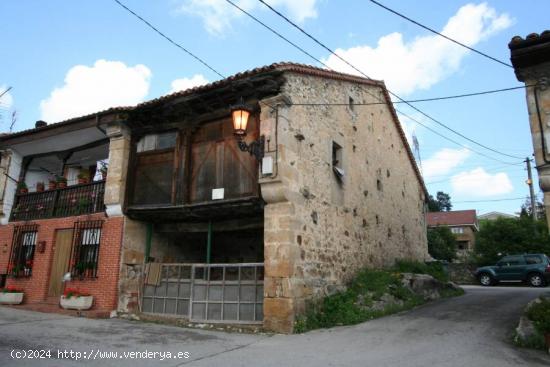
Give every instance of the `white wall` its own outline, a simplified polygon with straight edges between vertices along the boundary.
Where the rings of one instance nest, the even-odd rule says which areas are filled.
[[[12,155],[10,164],[8,168],[8,177],[6,184],[6,188],[3,203],[3,207],[4,217],[0,219],[0,224],[4,225],[8,224],[17,188],[17,184],[13,179],[17,179],[18,179],[21,170],[22,158],[17,152],[11,151]],[[12,180],[9,177],[13,178]]]

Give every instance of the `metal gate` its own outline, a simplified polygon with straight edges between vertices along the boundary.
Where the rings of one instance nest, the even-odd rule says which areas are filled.
[[[240,263],[238,264],[158,264],[156,284],[151,284],[151,280],[144,285],[142,300],[142,312],[188,318],[192,322],[224,323],[263,323],[263,290],[264,268],[263,263]]]

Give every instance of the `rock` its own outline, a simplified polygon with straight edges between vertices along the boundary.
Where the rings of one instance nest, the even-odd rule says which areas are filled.
[[[327,296],[329,296],[340,292],[344,292],[346,289],[346,287],[342,285],[328,285],[326,288],[326,292]]]
[[[520,319],[516,331],[515,342],[521,341],[526,342],[531,339],[536,337],[538,334],[531,320],[529,320],[524,314]]]
[[[381,311],[385,309],[389,306],[396,305],[401,306],[403,305],[403,301],[390,294],[386,293],[381,296],[380,300],[376,301],[374,301],[371,307],[372,309],[377,311]]]
[[[426,274],[403,273],[401,279],[402,285],[416,294],[423,296],[426,300],[432,300],[439,299],[441,296],[440,291],[444,289],[451,289],[458,290],[461,288],[453,282],[443,283],[431,276]]]

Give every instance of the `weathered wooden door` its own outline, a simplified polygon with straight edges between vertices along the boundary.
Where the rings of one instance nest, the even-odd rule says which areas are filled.
[[[52,261],[52,265],[49,284],[48,297],[59,297],[62,292],[62,277],[68,270],[68,266],[70,258],[73,235],[73,229],[66,229],[56,231],[54,256]]]
[[[195,132],[191,144],[191,152],[190,163],[191,167],[190,188],[190,203],[203,202],[211,200],[212,190],[218,188],[224,188],[224,199],[232,199],[250,196],[256,196],[258,192],[258,164],[255,158],[246,153],[239,151],[233,132],[231,121],[226,119],[219,122],[210,123],[203,126]],[[254,118],[249,123],[249,133],[247,137],[247,142],[254,140],[258,134],[257,129],[258,125]]]

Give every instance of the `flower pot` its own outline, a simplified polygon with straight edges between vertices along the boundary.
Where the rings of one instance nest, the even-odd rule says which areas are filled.
[[[22,293],[0,293],[0,304],[5,304],[14,305],[21,304],[23,300],[24,293],[20,292]]]
[[[83,310],[87,310],[91,308],[93,303],[93,296],[81,296],[77,297],[73,296],[69,298],[64,297],[66,296],[61,296],[60,300],[60,304],[62,308],[66,309]]]
[[[65,182],[57,182],[57,188],[62,189],[66,188],[67,187],[67,183]]]
[[[55,190],[57,187],[57,182],[53,181],[49,181],[48,186],[48,190]]]
[[[45,188],[45,185],[43,184],[37,184],[36,187],[36,192],[44,192]]]
[[[28,192],[28,188],[21,188],[20,190],[19,188],[19,193],[22,194],[27,194]]]
[[[78,184],[85,184],[89,183],[89,182],[88,178],[78,178]]]

